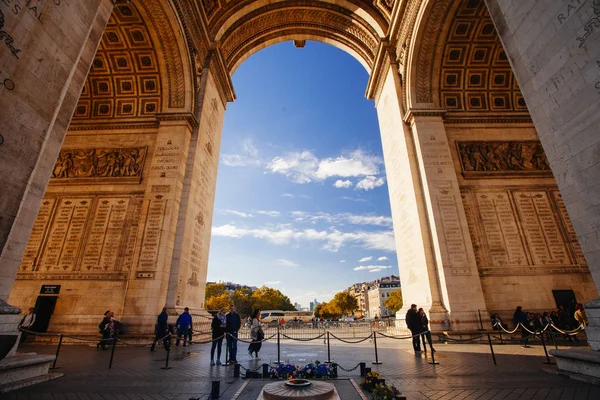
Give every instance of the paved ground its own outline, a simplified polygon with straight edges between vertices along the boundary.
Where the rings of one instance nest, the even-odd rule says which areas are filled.
[[[600,399],[600,388],[551,373],[556,371],[555,365],[544,365],[544,353],[541,346],[524,349],[516,345],[494,345],[498,364],[494,366],[488,345],[437,344],[436,365],[430,365],[427,356],[415,357],[410,350],[410,344],[407,340],[378,339],[380,365],[371,365],[374,355],[373,344],[368,341],[358,344],[346,344],[331,340],[331,358],[344,368],[350,369],[363,361],[400,389],[410,399]],[[112,368],[108,369],[110,351],[97,351],[95,347],[79,346],[63,346],[57,365],[65,377],[5,395],[3,399],[47,400],[146,399],[153,400],[172,399],[209,398],[212,380],[221,380],[221,399],[231,399],[245,381],[233,376],[233,367],[209,367],[210,345],[204,344],[175,349],[171,353],[171,369],[163,370],[166,352],[161,349],[152,354],[147,348],[117,346]],[[281,358],[301,366],[315,360],[326,361],[328,347],[320,340],[311,342],[281,342]],[[277,358],[277,344],[267,342],[263,346],[260,361],[252,360],[245,351],[247,345],[241,343],[238,360],[244,368],[259,369],[262,363],[273,363]],[[53,353],[56,348],[47,346],[23,346],[22,351],[35,351],[39,353]],[[349,376],[360,382],[359,369],[347,373],[340,370],[340,376]]]

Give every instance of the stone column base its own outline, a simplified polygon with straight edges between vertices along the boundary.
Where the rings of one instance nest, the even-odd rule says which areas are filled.
[[[569,376],[574,379],[582,380],[594,384],[600,384],[600,352],[587,349],[569,349],[567,350],[550,350],[549,353],[555,357],[559,371],[559,372]]]
[[[0,348],[4,348],[10,346],[11,348],[6,355],[0,353],[0,360],[4,356],[9,357],[14,356],[16,352],[20,338],[21,332],[17,329],[21,318],[21,309],[10,305],[0,299]]]

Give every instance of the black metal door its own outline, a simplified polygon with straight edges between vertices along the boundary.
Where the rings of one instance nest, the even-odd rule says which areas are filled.
[[[42,333],[47,332],[48,328],[56,303],[58,296],[38,296],[34,310],[36,315],[36,319],[32,329],[33,331]]]
[[[577,301],[573,290],[553,290],[553,293],[555,300],[557,308],[560,308],[560,306],[564,306],[567,311],[574,312]]]

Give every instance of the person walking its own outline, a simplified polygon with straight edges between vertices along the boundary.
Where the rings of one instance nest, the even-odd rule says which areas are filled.
[[[421,335],[423,343],[423,347],[424,351],[427,351],[426,342],[426,338],[432,351],[433,352],[437,351],[433,348],[432,341],[432,336],[429,330],[428,319],[425,313],[423,308],[418,308],[418,312],[421,322],[421,328],[420,332],[425,334]]]
[[[110,338],[111,334],[110,326],[111,324],[111,312],[112,311],[108,310],[104,313],[104,317],[100,323],[98,327],[100,332],[102,336],[101,340],[97,344],[97,349],[98,351],[101,347],[103,351],[106,349],[106,345]]]
[[[528,338],[529,334],[526,329],[529,324],[529,321],[527,317],[527,313],[522,310],[522,306],[518,306],[515,311],[513,315],[513,323],[517,326],[520,324],[523,346],[521,346],[525,348],[529,348],[528,342]]]
[[[226,338],[227,346],[229,354],[229,360],[225,360],[229,363],[237,364],[237,344],[238,332],[241,326],[241,317],[237,312],[234,304],[232,304],[226,317],[226,331],[228,334]]]
[[[166,307],[162,309],[162,311],[157,318],[157,322],[155,328],[155,338],[151,346],[150,351],[155,351],[156,343],[162,340],[162,344],[167,352],[169,349],[169,344],[170,340],[169,336],[168,319],[167,309]]]
[[[21,320],[18,326],[20,328],[31,331],[36,320],[36,315],[34,312],[34,308],[30,307],[28,311]],[[29,333],[24,331],[21,331],[20,343],[25,342]]]
[[[411,308],[407,311],[406,316],[406,323],[409,330],[410,330],[413,337],[412,339],[413,347],[415,354],[420,354],[421,352],[420,341],[421,343],[420,337],[418,336],[421,332],[421,319],[418,313],[416,304],[411,304]]]
[[[192,329],[192,319],[189,313],[189,308],[185,307],[183,312],[178,318],[176,322],[177,332],[176,347],[178,347],[182,336],[183,336],[183,347],[185,348],[187,345],[190,329]]]
[[[258,354],[262,346],[262,341],[264,338],[264,333],[261,326],[260,319],[260,310],[256,309],[252,314],[251,335],[252,342],[249,344],[248,351],[251,358],[254,352],[256,356],[255,360],[260,360],[259,356]]]
[[[215,349],[217,349],[217,358],[216,365],[221,365],[220,357],[221,357],[223,337],[226,331],[226,311],[223,307],[214,317],[211,324],[212,334],[211,358],[210,365],[213,366],[215,365],[214,357]]]

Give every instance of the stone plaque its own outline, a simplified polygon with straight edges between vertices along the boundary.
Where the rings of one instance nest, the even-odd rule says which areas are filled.
[[[24,272],[30,272],[38,268],[39,255],[45,236],[49,222],[53,212],[56,201],[57,200],[48,198],[43,200],[41,205],[23,257],[20,266],[20,270]]]
[[[458,208],[456,198],[446,190],[442,190],[436,196],[436,201],[443,229],[448,264],[452,269],[453,275],[471,275],[469,265],[462,227],[459,218]]]
[[[515,176],[552,176],[549,164],[540,142],[536,141],[488,141],[484,142],[466,141],[456,141],[457,149],[464,177],[469,178],[481,178]]]
[[[124,243],[121,248],[121,260],[116,267],[116,270],[128,271],[133,267],[133,263],[137,238],[139,227],[140,216],[141,214],[143,202],[143,195],[133,196],[130,203],[126,218],[126,231],[124,235]]]
[[[76,268],[77,259],[83,240],[83,236],[91,205],[93,198],[84,198],[75,202],[75,207],[68,229],[67,235],[59,261],[59,270],[64,271],[74,271]]]
[[[571,264],[568,255],[567,250],[552,209],[547,193],[544,191],[514,191],[513,196],[523,228],[524,233],[532,256],[535,264]]]
[[[158,257],[159,247],[163,223],[167,205],[167,200],[161,195],[156,195],[154,199],[151,199],[148,205],[147,215],[145,224],[138,265],[138,271],[155,271]],[[153,274],[147,278],[155,276]],[[146,277],[140,276],[138,272],[138,277]]]
[[[559,216],[564,228],[566,233],[566,237],[567,241],[573,252],[574,257],[577,264],[582,265],[587,265],[584,255],[583,251],[580,245],[575,231],[571,221],[568,215],[564,201],[559,191],[555,190],[556,191],[552,191],[552,196],[554,200],[557,207]]]
[[[491,192],[489,193],[477,193],[476,197],[483,228],[492,265],[498,267],[516,265],[522,265],[527,263],[527,259],[519,231],[507,192]]]

